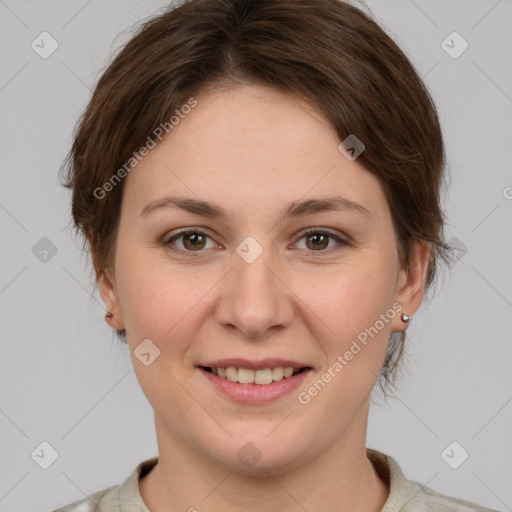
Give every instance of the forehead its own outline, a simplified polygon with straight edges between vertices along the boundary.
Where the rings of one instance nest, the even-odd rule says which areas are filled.
[[[366,205],[378,214],[379,208],[385,208],[383,191],[379,180],[357,161],[349,161],[338,149],[340,141],[336,132],[314,106],[292,95],[262,86],[251,85],[219,90],[196,96],[197,105],[183,116],[170,132],[129,174],[123,195],[138,212],[148,203],[168,194],[179,195],[217,202],[234,206],[257,213],[257,208],[267,208],[303,198],[339,195]]]

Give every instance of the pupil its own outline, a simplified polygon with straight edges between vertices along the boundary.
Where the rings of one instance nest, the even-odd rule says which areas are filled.
[[[202,236],[200,234],[194,233],[196,234],[190,234],[185,237],[185,238],[188,242],[192,244],[192,247],[198,247],[201,243]]]
[[[321,242],[325,242],[326,239],[327,241],[327,236],[320,234],[310,235],[310,240],[315,240],[317,241],[313,241],[313,245],[318,248],[319,247],[324,247],[325,245],[326,244]],[[319,242],[321,243],[316,243]]]

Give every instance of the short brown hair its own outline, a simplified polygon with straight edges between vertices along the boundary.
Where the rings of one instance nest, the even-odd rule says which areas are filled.
[[[425,281],[426,291],[436,277],[439,258],[448,263],[450,247],[443,240],[444,215],[440,203],[446,164],[443,138],[435,106],[425,85],[404,53],[370,15],[342,0],[189,0],[144,21],[134,35],[115,57],[102,75],[86,108],[75,129],[73,145],[62,166],[68,173],[62,185],[72,189],[72,214],[76,230],[84,233],[84,244],[89,243],[97,279],[113,267],[123,187],[123,180],[100,199],[96,193],[146,142],[149,134],[168,121],[171,115],[192,96],[228,85],[262,83],[311,101],[332,125],[342,141],[352,133],[365,144],[365,150],[357,159],[365,168],[378,177],[384,188],[392,216],[402,268],[408,269],[410,249],[416,241],[430,243],[431,253]],[[392,333],[380,377],[380,385],[394,381],[395,369],[403,351],[405,336],[404,331]],[[117,332],[121,340],[127,342],[125,330]]]

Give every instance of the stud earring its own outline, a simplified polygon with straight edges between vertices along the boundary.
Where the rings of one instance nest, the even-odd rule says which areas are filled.
[[[401,317],[402,321],[407,323],[408,322],[409,322],[412,317],[409,316],[404,313],[403,313]]]
[[[110,318],[112,318],[114,316],[112,312],[107,312],[105,315],[105,319]]]

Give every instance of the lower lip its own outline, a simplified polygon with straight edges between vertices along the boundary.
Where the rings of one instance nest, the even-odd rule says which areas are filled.
[[[311,369],[306,369],[290,377],[285,378],[267,385],[249,384],[242,384],[233,382],[215,375],[201,368],[198,368],[201,374],[218,390],[222,392],[230,398],[238,402],[255,404],[258,403],[266,403],[277,399],[289,393],[298,387],[306,377],[310,373]]]

